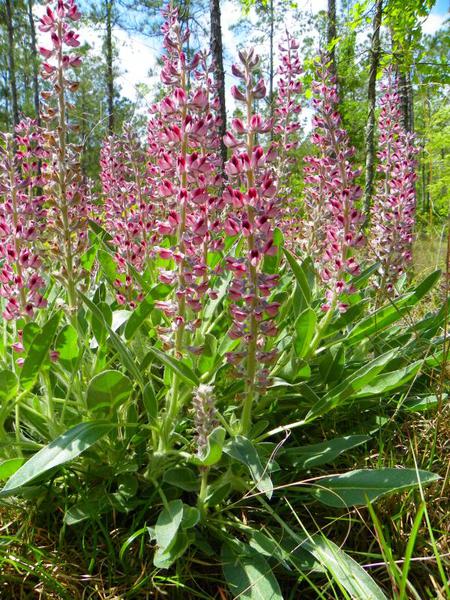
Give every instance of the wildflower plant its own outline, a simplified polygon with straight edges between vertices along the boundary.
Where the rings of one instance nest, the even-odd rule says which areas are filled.
[[[340,115],[338,111],[338,98],[335,80],[329,69],[327,55],[322,55],[316,66],[316,80],[312,83],[314,109],[312,142],[319,150],[318,156],[307,157],[305,200],[308,217],[307,232],[309,236],[309,247],[316,259],[317,268],[321,279],[326,288],[326,300],[322,306],[322,310],[327,312],[336,308],[343,312],[349,307],[344,297],[354,291],[348,280],[359,273],[360,267],[354,251],[365,243],[361,229],[363,217],[356,204],[362,193],[362,189],[354,182],[360,172],[349,162],[355,151],[350,144],[347,132],[342,128]]]
[[[69,133],[74,124],[69,121],[71,103],[68,96],[77,90],[78,82],[72,79],[72,72],[81,65],[81,58],[72,50],[80,45],[79,36],[72,27],[80,19],[81,15],[74,0],[58,0],[54,10],[49,5],[40,21],[39,30],[48,34],[49,47],[40,46],[39,51],[44,59],[41,69],[41,77],[47,84],[47,89],[42,92],[42,111],[41,118],[45,125],[46,135],[46,146],[49,156],[44,174],[46,178],[45,192],[48,208],[48,223],[54,232],[54,237],[50,242],[53,252],[52,260],[56,259],[60,266],[57,276],[64,284],[67,291],[68,307],[73,310],[77,305],[76,285],[82,276],[80,257],[86,246],[87,238],[86,221],[88,209],[80,192],[80,149],[69,143]]]
[[[278,143],[277,150],[277,161],[278,197],[283,200],[284,205],[283,214],[280,220],[286,242],[293,248],[299,241],[299,222],[298,207],[293,197],[292,184],[292,175],[296,164],[295,152],[300,143],[300,133],[301,129],[300,116],[302,108],[300,100],[302,89],[301,77],[302,73],[302,68],[298,50],[299,42],[286,31],[284,38],[279,45],[278,92],[274,114],[273,134]]]
[[[376,285],[382,294],[392,294],[401,275],[407,271],[408,265],[412,259],[412,246],[414,233],[416,201],[415,182],[417,177],[415,172],[416,164],[415,157],[418,151],[413,134],[406,131],[402,124],[399,94],[392,70],[388,70],[383,85],[384,94],[380,100],[378,170],[380,175],[371,212],[371,229],[372,233],[370,249],[373,257],[380,263]]]
[[[362,242],[353,152],[339,119],[335,86],[322,58],[314,88],[314,140],[319,156],[309,159],[306,198],[310,222],[320,234],[314,240],[313,262],[304,252],[301,240],[281,252],[290,186],[286,170],[279,171],[278,153],[290,152],[297,130],[286,114],[297,91],[299,68],[296,43],[288,42],[276,127],[253,108],[266,94],[264,81],[257,76],[258,58],[253,49],[241,51],[232,72],[239,82],[231,90],[244,115],[233,119],[224,140],[230,152],[222,180],[217,94],[207,53],[186,54],[189,31],[180,25],[176,9],[167,6],[164,13],[163,98],[152,106],[146,142],[137,143],[130,128],[104,142],[101,160],[104,204],[93,198],[88,185],[80,185],[77,148],[68,143],[67,104],[76,85],[67,75],[80,61],[69,49],[79,44],[71,25],[81,16],[73,1],[56,0],[41,19],[41,27],[51,35],[51,49],[42,49],[46,82],[45,132],[28,123],[2,142],[0,226],[0,269],[4,334],[0,347],[0,474],[8,478],[0,495],[31,498],[66,528],[100,523],[111,549],[119,538],[121,562],[127,563],[136,540],[154,562],[139,585],[151,585],[173,569],[187,586],[192,564],[219,564],[231,595],[253,598],[253,590],[269,590],[273,598],[283,598],[283,590],[301,580],[315,587],[333,577],[349,597],[385,599],[385,594],[365,569],[325,536],[288,524],[282,517],[285,504],[301,508],[304,501],[313,517],[317,502],[337,510],[366,505],[383,495],[431,483],[437,476],[418,468],[342,470],[341,455],[352,448],[378,444],[375,436],[390,411],[396,416],[411,389],[419,389],[442,358],[443,308],[410,327],[401,320],[439,280],[438,271],[391,303],[375,306],[367,283],[375,268],[356,255]],[[40,253],[58,247],[58,270]],[[22,354],[19,365],[15,360],[14,343]],[[60,311],[67,299],[73,311]],[[52,225],[43,234],[40,223]]]
[[[3,200],[0,206],[0,254],[4,261],[1,270],[1,280],[0,295],[7,300],[3,315],[5,320],[30,319],[35,315],[36,309],[44,308],[47,303],[43,296],[46,284],[42,274],[42,250],[39,246],[39,239],[43,234],[46,211],[44,207],[44,197],[39,193],[42,180],[40,173],[41,162],[46,160],[47,154],[44,148],[44,140],[42,131],[34,121],[27,119],[18,124],[15,138],[7,134],[3,136],[3,145],[0,150],[3,162],[3,170],[0,182],[0,196]]]
[[[122,136],[109,136],[105,141],[101,150],[100,163],[101,169],[100,176],[102,184],[104,200],[105,229],[112,236],[111,243],[113,247],[118,276],[113,282],[117,291],[116,296],[118,304],[134,309],[143,296],[142,286],[134,275],[135,270],[143,277],[147,268],[152,245],[154,220],[150,178],[148,173],[146,156],[130,125],[125,125]]]

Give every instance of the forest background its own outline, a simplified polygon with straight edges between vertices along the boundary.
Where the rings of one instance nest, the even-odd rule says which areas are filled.
[[[340,107],[344,125],[356,150],[356,164],[366,164],[366,204],[369,200],[374,158],[374,115],[377,86],[383,67],[392,61],[400,71],[400,85],[404,123],[409,131],[415,131],[420,149],[417,189],[418,227],[429,241],[427,248],[433,256],[441,251],[445,218],[448,212],[450,173],[448,157],[450,112],[448,104],[448,85],[450,81],[449,26],[446,0],[418,0],[336,1],[332,0],[288,2],[284,0],[207,2],[189,0],[180,4],[180,14],[192,31],[192,53],[212,42],[213,50],[223,63],[225,90],[230,90],[232,55],[236,48],[253,45],[265,57],[261,68],[269,89],[265,110],[271,114],[277,75],[277,45],[287,26],[290,34],[300,38],[304,69],[303,132],[298,152],[299,188],[301,184],[302,157],[310,152],[310,107],[313,58],[320,47],[328,46],[332,53],[339,83]],[[130,122],[144,137],[148,109],[161,92],[158,74],[158,57],[161,53],[161,2],[153,0],[83,0],[79,5],[84,14],[79,34],[83,44],[84,61],[79,74],[80,84],[75,116],[80,125],[78,134],[82,149],[82,170],[86,177],[95,178],[98,174],[101,143],[108,133],[120,133],[123,123]],[[11,130],[22,116],[36,117],[39,113],[39,32],[34,24],[44,8],[34,0],[4,0],[0,9],[0,130]],[[221,39],[215,44],[213,23],[215,11],[221,21]],[[224,99],[229,118],[236,107],[229,91]],[[423,261],[422,247],[416,260]]]

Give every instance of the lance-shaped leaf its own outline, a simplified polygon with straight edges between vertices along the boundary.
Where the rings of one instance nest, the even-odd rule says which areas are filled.
[[[97,422],[88,422],[79,424],[61,435],[34,455],[21,467],[14,473],[0,492],[0,496],[15,495],[19,494],[23,488],[38,478],[50,473],[53,469],[71,461],[93,445],[114,427],[113,423]]]

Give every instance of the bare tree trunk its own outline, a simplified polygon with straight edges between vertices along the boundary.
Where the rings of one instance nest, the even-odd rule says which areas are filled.
[[[33,87],[34,102],[36,119],[40,126],[40,109],[39,86],[39,62],[36,43],[36,36],[35,25],[33,15],[33,0],[28,0],[28,15],[31,38],[31,47],[33,66],[32,64]]]
[[[106,68],[107,90],[108,120],[108,128],[110,136],[114,131],[114,85],[113,62],[112,37],[112,13],[114,0],[105,0],[106,16],[106,37],[105,41],[106,53]]]
[[[406,89],[407,113],[408,117],[407,130],[413,133],[414,129],[414,105],[413,88],[411,78],[411,71],[409,70],[406,77]]]
[[[331,60],[331,70],[334,76],[337,76],[336,59],[336,54],[335,50],[334,41],[337,37],[336,26],[336,0],[328,0],[328,7],[327,30],[327,43],[330,49],[329,52]]]
[[[269,58],[269,111],[270,117],[273,118],[274,110],[274,95],[273,91],[274,75],[274,0],[270,0],[269,10],[270,28],[270,35],[269,39],[270,43]],[[271,129],[271,139],[273,139],[273,129]]]
[[[222,167],[227,159],[227,149],[223,141],[223,137],[226,132],[226,113],[225,90],[225,82],[223,62],[223,49],[221,25],[220,0],[210,0],[210,42],[212,55],[215,65],[215,79],[218,86],[218,91],[220,107],[220,115],[221,121],[220,130]]]
[[[376,0],[375,13],[373,23],[373,30],[371,46],[371,56],[368,87],[368,118],[366,127],[365,146],[366,163],[365,176],[364,200],[366,223],[370,220],[370,210],[375,171],[375,147],[374,143],[375,121],[376,95],[376,78],[379,64],[380,54],[380,30],[382,18],[383,6],[383,0]]]
[[[6,16],[8,35],[8,61],[9,79],[11,91],[11,100],[13,115],[13,125],[16,126],[19,122],[19,113],[17,91],[15,66],[14,53],[14,29],[12,7],[11,0],[6,0]]]

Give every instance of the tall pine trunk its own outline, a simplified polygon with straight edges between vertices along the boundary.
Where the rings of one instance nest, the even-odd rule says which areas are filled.
[[[32,66],[33,88],[33,92],[35,112],[36,119],[39,125],[40,123],[40,108],[39,85],[39,62],[36,43],[36,36],[35,25],[33,15],[33,0],[28,0],[28,14],[30,33],[31,40]]]
[[[274,112],[274,69],[274,0],[270,0],[269,9],[270,28],[269,35],[270,46],[269,53],[269,87],[270,117],[273,118]],[[271,137],[273,140],[273,130],[271,130]]]
[[[376,0],[371,47],[371,56],[367,97],[368,95],[368,116],[366,128],[365,145],[366,166],[365,175],[364,201],[366,222],[368,222],[370,215],[371,197],[372,199],[375,170],[375,146],[374,142],[375,124],[376,94],[376,80],[380,57],[380,31],[382,19],[383,7],[383,0]]]
[[[223,49],[221,25],[220,0],[210,0],[210,42],[212,55],[215,65],[215,80],[219,87],[218,91],[220,107],[220,112],[221,124],[220,129],[222,168],[227,158],[227,149],[223,141],[223,137],[226,132],[226,113],[225,90],[225,81],[223,61]]]
[[[337,36],[336,25],[336,0],[328,0],[327,23],[327,44],[330,49],[329,52],[331,60],[331,69],[332,73],[336,78],[337,74],[336,59],[336,54],[334,42]]]
[[[112,33],[112,13],[114,0],[105,0],[106,16],[106,37],[105,41],[106,57],[106,71],[107,93],[108,119],[108,126],[109,134],[112,135],[114,131],[115,118],[114,111],[114,85],[113,62]]]
[[[6,17],[8,36],[8,63],[9,79],[11,94],[11,101],[13,117],[13,125],[16,126],[19,122],[19,114],[17,90],[14,53],[14,29],[12,5],[11,0],[6,0]]]

